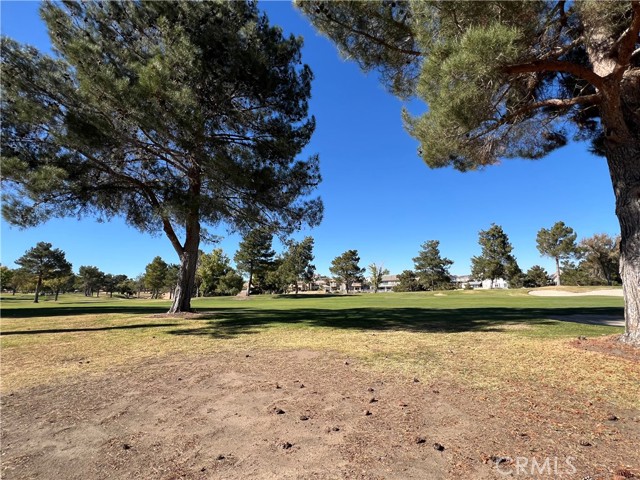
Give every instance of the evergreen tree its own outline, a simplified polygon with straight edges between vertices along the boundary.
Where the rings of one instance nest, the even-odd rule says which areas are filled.
[[[231,265],[231,261],[221,248],[216,248],[209,254],[201,254],[198,270],[201,281],[201,288],[203,295],[207,296],[211,295],[228,294],[229,286],[225,283],[229,280],[228,274],[235,273]],[[242,284],[238,290],[239,292],[242,288]]]
[[[292,241],[288,243],[288,248],[283,257],[283,262],[281,268],[284,281],[288,284],[294,284],[295,292],[298,295],[299,288],[298,281],[309,282],[313,279],[315,271],[315,266],[311,263],[314,258],[313,252],[314,242],[313,237],[306,237],[300,242]]]
[[[160,256],[156,256],[146,267],[144,277],[145,286],[151,291],[151,299],[158,299],[167,285],[167,277],[169,272],[168,265]]]
[[[535,265],[526,272],[523,284],[526,287],[530,288],[543,287],[549,285],[549,276],[545,269],[539,265]]]
[[[508,274],[513,275],[515,271],[514,263],[517,267],[516,259],[511,255],[512,247],[507,236],[500,225],[492,224],[488,230],[479,232],[479,243],[482,249],[480,256],[472,257],[472,277],[477,280],[491,280],[491,287],[492,289],[496,279],[501,278],[507,279]]]
[[[420,284],[417,279],[416,273],[411,270],[405,270],[397,276],[398,281],[398,285],[394,286],[393,289],[394,292],[415,292],[423,290],[422,286]]]
[[[407,131],[421,143],[419,154],[430,167],[452,166],[463,171],[499,163],[502,158],[540,158],[571,140],[590,140],[594,152],[606,156],[616,200],[616,212],[621,226],[621,259],[625,301],[626,332],[623,340],[640,345],[640,197],[637,193],[640,189],[640,98],[638,84],[640,76],[640,4],[637,0],[609,1],[522,0],[473,2],[461,0],[437,1],[403,1],[329,2],[321,0],[295,0],[296,4],[318,29],[336,43],[344,56],[357,62],[365,71],[378,69],[382,81],[394,94],[407,98],[416,96],[429,105],[424,114],[415,118],[405,111],[403,117]]]
[[[378,264],[373,263],[368,266],[370,275],[369,279],[372,286],[376,294],[382,281],[383,276],[389,274],[389,270]]]
[[[273,235],[268,229],[262,228],[257,228],[248,232],[240,243],[239,248],[234,257],[237,269],[241,272],[248,274],[248,279],[247,296],[251,294],[251,289],[254,283],[254,277],[258,288],[265,285],[265,277],[271,266],[275,252],[271,249]]]
[[[255,2],[106,2],[44,2],[41,9],[57,57],[53,58],[5,37],[1,44],[3,91],[2,99],[3,213],[8,222],[28,227],[58,216],[92,214],[107,219],[120,215],[141,231],[164,232],[180,259],[179,282],[170,312],[190,311],[200,239],[207,234],[203,225],[219,226],[222,222],[242,232],[258,224],[289,234],[304,224],[317,225],[322,217],[321,200],[307,198],[320,181],[317,155],[305,160],[296,159],[313,134],[315,121],[307,116],[312,72],[301,61],[302,38],[284,37],[281,28],[270,26],[266,16],[260,14]]]
[[[14,262],[20,266],[23,271],[35,277],[36,281],[34,304],[39,302],[39,296],[44,280],[71,275],[71,264],[66,260],[64,251],[57,249],[53,249],[51,243],[43,242],[38,242],[35,247],[28,250],[25,254]]]
[[[99,297],[99,291],[102,286],[105,274],[96,267],[94,266],[80,266],[77,279],[86,296],[92,296],[94,290]]]
[[[576,243],[577,235],[572,228],[567,226],[561,221],[555,223],[551,229],[540,229],[536,239],[538,251],[543,255],[554,259],[556,264],[556,284],[561,285],[560,264],[561,261],[565,261],[577,253],[578,249]]]
[[[358,254],[357,250],[348,250],[333,260],[329,269],[334,276],[337,282],[345,285],[346,293],[349,293],[352,284],[355,282],[363,279],[362,276],[366,269],[359,267],[360,258]]]
[[[414,266],[419,282],[425,290],[445,289],[450,287],[451,283],[451,278],[449,269],[453,262],[447,258],[442,258],[439,249],[439,241],[435,240],[429,240],[422,244],[421,249],[417,257],[413,258]]]

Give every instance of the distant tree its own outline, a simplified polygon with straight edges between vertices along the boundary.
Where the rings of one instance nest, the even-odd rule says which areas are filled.
[[[417,257],[413,258],[415,274],[416,272],[419,282],[425,290],[433,290],[450,288],[451,280],[449,269],[453,262],[447,258],[441,257],[438,240],[429,240],[422,244],[422,245]]]
[[[344,283],[346,290],[348,294],[354,282],[361,280],[365,269],[359,267],[360,258],[358,254],[357,250],[348,250],[338,257],[334,258],[329,269],[338,283]]]
[[[27,272],[36,278],[35,298],[33,303],[38,303],[39,294],[43,284],[43,280],[53,279],[51,278],[66,276],[71,274],[71,264],[66,260],[64,251],[57,249],[53,249],[51,243],[43,242],[38,242],[35,247],[31,248],[21,257],[14,262],[21,267],[23,271]]]
[[[576,234],[572,228],[567,226],[561,221],[555,223],[551,229],[540,229],[536,239],[538,251],[543,255],[554,259],[556,264],[556,284],[561,285],[560,264],[561,261],[567,260],[576,254],[578,250],[576,243]]]
[[[96,267],[94,266],[81,266],[77,277],[85,296],[92,296],[94,290],[99,297],[99,291],[102,287],[105,274]]]
[[[207,296],[214,295],[235,295],[242,290],[243,284],[242,276],[237,273],[231,266],[231,261],[221,248],[216,248],[209,254],[201,252],[198,270],[198,275],[201,280],[201,284],[200,288],[203,295]]]
[[[118,280],[113,274],[108,273],[103,276],[102,287],[106,293],[112,297],[114,292],[117,288]]]
[[[75,276],[71,273],[68,275],[55,277],[47,280],[43,282],[45,286],[50,288],[54,294],[54,301],[58,301],[59,293],[73,288],[73,285],[75,280]]]
[[[501,278],[507,278],[507,273],[511,273],[508,269],[512,269],[516,259],[511,255],[512,247],[507,236],[500,225],[492,224],[488,230],[481,230],[479,233],[479,243],[482,249],[480,256],[472,257],[472,277],[477,280],[491,280],[491,289],[496,279]]]
[[[264,278],[270,267],[274,257],[275,253],[272,249],[272,241],[273,235],[268,229],[262,228],[257,228],[248,232],[240,243],[239,248],[234,257],[235,262],[238,270],[247,274],[248,278],[247,296],[250,295],[252,286],[254,282],[254,276],[257,277],[258,288],[261,280],[264,284]]]
[[[222,295],[236,295],[242,290],[244,282],[242,276],[232,269],[225,274],[220,280],[216,289],[216,293]]]
[[[305,160],[297,158],[315,130],[315,120],[308,116],[312,72],[301,61],[302,37],[285,36],[281,28],[271,25],[254,1],[158,2],[92,2],[43,2],[41,9],[55,53],[55,58],[7,38],[2,38],[2,167],[5,219],[21,225],[32,225],[56,216],[96,213],[107,219],[119,215],[141,231],[164,232],[181,260],[180,279],[170,312],[190,311],[200,239],[206,235],[202,224],[216,226],[223,222],[242,230],[259,223],[289,234],[303,224],[317,225],[323,213],[320,199],[304,200],[320,182],[318,156]]]
[[[7,289],[12,291],[14,295],[16,290],[13,282],[14,278],[14,270],[10,269],[4,265],[0,265],[0,289],[2,290]]]
[[[32,292],[36,291],[37,280],[32,273],[22,268],[18,268],[13,271],[13,285],[15,290],[25,293]]]
[[[548,285],[550,281],[550,277],[544,268],[538,265],[535,265],[526,272],[525,277],[523,282],[525,287],[530,288],[543,287]]]
[[[167,283],[168,265],[160,256],[156,256],[146,267],[145,270],[144,279],[146,288],[150,290],[152,299],[159,299]]]
[[[422,285],[419,283],[415,272],[411,270],[405,270],[397,276],[398,283],[399,284],[393,287],[393,291],[398,292],[413,292],[422,291],[423,289]]]
[[[334,42],[344,56],[356,62],[364,71],[377,70],[381,80],[389,90],[400,97],[422,99],[428,107],[417,118],[405,111],[402,116],[408,132],[420,143],[419,154],[431,168],[452,166],[462,171],[478,169],[512,158],[541,158],[571,140],[590,141],[592,152],[606,156],[616,201],[615,211],[621,227],[621,259],[625,301],[626,332],[622,340],[640,346],[640,174],[640,103],[638,83],[640,76],[640,1],[530,1],[348,1],[296,0],[296,4],[317,28]]]
[[[139,299],[140,297],[141,292],[145,291],[146,287],[145,280],[145,275],[143,274],[139,274],[133,281],[135,285],[135,290],[136,294]]]
[[[180,266],[177,264],[168,264],[165,280],[164,290],[169,292],[169,299],[172,299],[174,296],[177,288],[177,284],[179,279],[179,272]],[[195,290],[192,295],[196,295]]]
[[[561,265],[562,285],[579,286],[583,286],[600,285],[604,283],[603,281],[598,279],[591,274],[593,273],[588,270],[583,262],[576,263],[566,259]]]
[[[505,271],[505,279],[507,280],[509,288],[522,288],[524,285],[525,275],[522,271],[517,262],[516,258],[512,256],[506,266]]]
[[[379,265],[375,263],[371,263],[368,267],[369,273],[370,274],[369,279],[370,283],[374,290],[376,294],[382,281],[383,276],[389,274],[389,269],[384,268],[382,264]]]
[[[136,281],[127,277],[126,275],[118,275],[118,277],[123,277],[123,279],[119,282],[117,286],[117,290],[121,295],[125,295],[128,298],[138,291]]]
[[[314,242],[313,238],[308,236],[304,238],[301,242],[292,241],[288,242],[288,249],[283,255],[283,260],[281,269],[283,278],[288,284],[294,284],[295,292],[298,295],[299,288],[298,281],[309,282],[313,279],[315,271],[315,266],[311,263],[314,258],[313,252]]]
[[[581,255],[581,265],[590,272],[592,276],[604,281],[608,285],[612,285],[612,283],[621,281],[619,273],[620,263],[620,236],[612,237],[604,233],[602,234],[597,234],[581,240],[579,244]]]

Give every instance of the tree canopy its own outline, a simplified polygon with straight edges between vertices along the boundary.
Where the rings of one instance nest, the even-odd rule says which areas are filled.
[[[554,223],[553,228],[547,229],[543,228],[538,231],[536,239],[537,247],[538,251],[543,255],[553,258],[556,263],[556,284],[561,285],[560,262],[567,260],[573,255],[577,254],[578,248],[576,241],[577,235],[572,228],[567,226],[561,221]]]
[[[471,261],[472,267],[472,277],[478,280],[491,280],[491,289],[496,279],[500,278],[504,278],[508,280],[515,275],[519,275],[521,271],[517,265],[516,259],[511,253],[513,248],[506,234],[500,225],[492,224],[488,230],[481,230],[479,233],[479,243],[482,249],[481,255],[472,257]]]
[[[339,256],[333,259],[329,269],[338,282],[342,282],[345,286],[346,291],[348,294],[353,283],[363,278],[362,276],[366,269],[359,267],[360,258],[357,250],[348,250]]]
[[[265,281],[265,277],[273,261],[275,253],[272,249],[273,234],[270,230],[263,228],[258,228],[250,231],[244,236],[234,257],[234,260],[239,271],[248,274],[247,296],[250,295],[252,286],[254,282],[254,276],[257,277],[258,286]]]
[[[296,4],[319,31],[328,36],[346,58],[355,60],[364,71],[378,70],[385,87],[402,98],[418,97],[429,106],[425,113],[415,116],[403,111],[403,119],[408,132],[420,143],[419,154],[429,167],[453,167],[461,171],[477,169],[514,157],[539,158],[572,140],[589,141],[593,152],[606,155],[616,200],[616,212],[621,226],[621,272],[625,295],[626,341],[640,345],[640,195],[640,134],[640,1],[576,0],[491,0],[482,2],[413,0],[401,1],[336,2],[324,0],[295,0]]]
[[[39,296],[44,280],[67,276],[71,274],[71,265],[66,259],[65,254],[62,250],[52,248],[52,243],[42,242],[38,242],[35,246],[26,251],[24,255],[17,259],[15,263],[20,266],[23,272],[31,275],[36,279],[36,283],[34,303],[39,303]]]
[[[107,219],[120,215],[141,231],[164,232],[180,258],[180,280],[171,312],[190,310],[199,242],[208,235],[203,225],[222,225],[243,231],[259,224],[287,234],[304,224],[317,225],[322,217],[322,201],[308,197],[320,181],[317,155],[305,160],[297,158],[315,130],[315,120],[307,115],[312,71],[301,63],[302,38],[285,37],[280,28],[271,26],[254,2],[89,2],[45,2],[41,9],[56,54],[52,57],[3,36],[1,47],[3,88],[2,102],[3,216],[14,225],[30,226],[61,215],[95,215]]]
[[[429,240],[422,244],[422,245],[417,257],[413,258],[415,274],[416,272],[419,282],[425,290],[432,290],[445,288],[449,288],[451,283],[451,277],[449,271],[449,267],[454,263],[450,259],[441,257],[439,246],[440,242],[437,240]]]

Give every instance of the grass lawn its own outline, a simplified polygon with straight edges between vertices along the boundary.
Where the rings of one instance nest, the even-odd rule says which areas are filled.
[[[195,314],[167,316],[168,301],[70,296],[34,304],[28,296],[2,297],[1,335],[2,477],[7,479],[52,478],[167,479],[334,478],[499,479],[525,460],[533,466],[555,461],[566,467],[558,476],[549,469],[533,478],[562,478],[563,473],[576,473],[566,478],[638,478],[640,474],[640,353],[611,340],[623,328],[577,323],[560,319],[622,317],[622,298],[605,296],[541,297],[522,291],[458,291],[454,292],[336,296],[268,296],[194,299]]]
[[[196,316],[176,318],[163,315],[170,303],[166,301],[66,296],[33,304],[30,297],[2,297],[2,392],[50,382],[62,377],[85,373],[99,374],[110,368],[172,353],[192,354],[261,349],[304,349],[337,351],[358,359],[374,369],[382,369],[429,379],[447,379],[483,389],[557,388],[569,392],[575,391],[630,407],[640,408],[640,389],[637,366],[633,362],[595,352],[585,352],[570,346],[568,342],[581,336],[592,337],[621,333],[623,328],[580,324],[550,319],[565,315],[622,315],[622,299],[614,297],[533,297],[522,291],[458,291],[445,293],[371,294],[352,296],[304,296],[294,297],[258,296],[245,300],[233,298],[206,298],[193,300]]]

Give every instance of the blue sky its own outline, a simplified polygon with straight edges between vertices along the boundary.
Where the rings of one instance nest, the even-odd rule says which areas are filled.
[[[335,47],[325,38],[320,36],[289,2],[261,2],[272,24],[280,25],[285,31],[304,36],[303,61],[311,67],[315,75],[310,110],[317,120],[317,129],[305,152],[320,154],[323,181],[317,192],[324,199],[325,213],[323,223],[314,229],[300,232],[295,237],[310,235],[315,239],[315,263],[319,273],[327,274],[332,259],[348,249],[358,249],[363,267],[372,262],[382,263],[394,274],[413,267],[412,260],[425,240],[438,239],[442,255],[454,261],[451,272],[455,274],[470,273],[470,257],[479,254],[478,231],[497,222],[508,234],[523,271],[538,263],[552,272],[553,262],[539,255],[535,242],[536,233],[541,227],[549,228],[559,219],[574,228],[580,238],[603,232],[615,235],[620,231],[614,212],[614,197],[605,159],[589,155],[586,144],[571,144],[538,161],[509,160],[479,172],[460,173],[450,169],[431,170],[423,164],[416,152],[418,145],[403,129],[400,116],[402,103],[383,89],[374,74],[364,75],[355,64],[341,59]],[[50,220],[37,228],[20,230],[1,221],[1,263],[15,268],[13,262],[38,241],[46,241],[65,251],[76,272],[80,265],[95,265],[105,272],[137,276],[156,255],[177,264],[177,255],[166,238],[138,232],[118,219],[101,224],[91,218]],[[44,50],[50,49],[45,27],[38,15],[38,3],[1,1],[1,33]],[[232,258],[240,239],[222,227],[212,232],[225,237],[219,245]],[[416,114],[426,107],[415,101],[407,106]],[[214,246],[202,245],[206,252]]]

